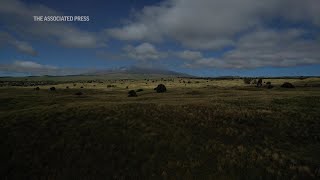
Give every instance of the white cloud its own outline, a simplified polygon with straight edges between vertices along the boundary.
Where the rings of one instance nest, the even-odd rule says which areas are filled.
[[[34,38],[43,38],[50,41],[56,42],[63,46],[67,47],[76,48],[93,48],[98,47],[105,46],[105,38],[103,34],[91,32],[84,31],[69,24],[61,22],[33,22],[33,16],[37,16],[58,15],[63,15],[62,13],[54,10],[42,5],[36,4],[26,4],[18,0],[0,0],[0,20],[10,31],[15,33],[23,37]]]
[[[34,69],[57,69],[57,67],[48,65],[43,65],[35,62],[29,61],[16,61],[12,64],[16,67],[19,68]]]
[[[17,60],[10,64],[0,64],[0,72],[6,74],[6,73],[11,74],[16,74],[16,73],[24,75],[75,75],[92,71],[92,69],[83,69],[67,68],[63,68],[50,65],[42,64],[32,61]]]
[[[202,53],[198,51],[183,50],[185,51],[178,52],[177,55],[179,58],[189,60],[194,60],[201,59],[202,57]]]
[[[0,46],[9,45],[13,46],[16,50],[22,53],[27,54],[32,56],[36,56],[37,54],[37,53],[32,46],[28,42],[22,41],[16,39],[12,36],[9,34],[5,32],[0,31]]]
[[[25,61],[17,60],[10,64],[0,64],[0,71],[8,72],[23,73],[28,73],[34,75],[47,75],[52,74],[60,70],[56,67],[55,66],[45,65],[40,64],[36,62],[30,61]]]
[[[320,44],[316,41],[303,39],[304,31],[295,29],[280,31],[261,29],[246,35],[239,39],[234,49],[224,54],[220,57],[212,58],[200,58],[192,62],[185,63],[185,66],[191,68],[201,68],[205,67],[218,68],[253,68],[269,66],[276,67],[286,67],[307,64],[316,64],[320,63]]]
[[[124,48],[124,50],[126,54],[125,56],[132,59],[139,60],[155,60],[160,59],[166,57],[166,53],[160,52],[151,44],[149,43],[143,43],[139,45],[134,47],[134,46],[129,45]]]
[[[265,20],[271,20],[274,18],[282,18],[291,22],[299,22],[306,21],[318,26],[320,25],[320,0],[308,0],[304,1],[298,0],[270,0],[266,1],[248,0],[200,0],[196,1],[192,0],[169,0],[157,5],[144,7],[142,11],[135,14],[133,19],[128,23],[122,27],[112,28],[107,30],[110,35],[121,40],[139,40],[158,41],[167,38],[178,40],[183,45],[195,49],[217,49],[232,45],[234,44],[234,38],[237,34],[255,27],[262,26]]]
[[[154,41],[160,41],[161,39],[160,34],[157,30],[146,26],[147,25],[141,24],[131,24],[130,26],[126,26],[121,29],[117,28],[112,28],[105,31],[111,35],[111,36],[121,40],[137,40],[148,39]]]
[[[11,42],[16,49],[21,52],[24,53],[34,56],[38,55],[37,54],[37,53],[29,43],[23,41],[19,41],[18,40]]]

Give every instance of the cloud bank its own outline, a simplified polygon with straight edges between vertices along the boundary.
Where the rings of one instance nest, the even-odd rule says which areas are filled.
[[[316,0],[308,0],[304,1],[296,0],[271,0],[267,1],[245,0],[201,0],[197,1],[191,0],[169,0],[155,6],[147,6],[142,11],[135,14],[133,19],[127,24],[122,27],[107,29],[110,35],[121,40],[139,40],[158,41],[165,38],[175,39],[185,46],[196,49],[217,49],[228,45],[232,45],[234,36],[251,28],[264,25],[265,21],[270,21],[275,18],[281,18],[290,22],[308,22],[318,26],[320,25],[320,1]]]
[[[126,24],[120,27],[110,28],[106,30],[113,38],[123,41],[142,41],[158,43],[162,43],[168,40],[174,40],[180,43],[186,49],[181,52],[174,53],[176,57],[186,60],[183,67],[196,68],[210,67],[215,68],[254,68],[268,66],[281,67],[302,65],[303,64],[320,64],[320,58],[319,34],[320,28],[320,1],[316,0],[308,0],[304,1],[296,0],[271,0],[267,1],[245,0],[201,0],[197,1],[191,0],[169,0],[156,5],[144,7],[141,11],[135,12],[132,19]],[[221,54],[220,56],[204,57],[202,52],[215,52],[225,48],[230,48],[231,50]],[[277,20],[282,21],[285,27],[277,28],[272,25]],[[308,24],[308,27],[298,27],[293,25]]]
[[[91,70],[87,69],[66,68],[63,68],[55,66],[43,64],[37,63],[39,62],[29,61],[15,60],[13,63],[9,64],[0,64],[0,72],[13,73],[18,73],[26,75],[40,76],[43,75],[56,75],[54,76],[63,75],[76,75],[89,72]]]
[[[309,40],[304,39],[305,32],[301,30],[290,30],[280,31],[261,29],[244,36],[239,39],[234,49],[225,53],[220,57],[206,57],[208,58],[200,57],[191,62],[186,62],[185,67],[196,68],[208,67],[217,68],[245,68],[272,67],[287,67],[300,65],[319,64],[320,62],[320,45],[319,41]]]

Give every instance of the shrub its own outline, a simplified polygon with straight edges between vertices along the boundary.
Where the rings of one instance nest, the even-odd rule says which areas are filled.
[[[55,87],[51,87],[50,90],[51,91],[55,91],[57,89]]]
[[[131,89],[128,93],[128,97],[137,97],[136,91],[132,90]]]
[[[245,84],[250,84],[252,80],[252,78],[244,78],[243,80]]]
[[[274,86],[270,83],[272,82],[266,82],[266,86],[268,89],[272,89]]]
[[[281,87],[284,88],[294,88],[296,87],[292,84],[288,82],[286,82],[282,84]]]
[[[69,89],[69,86],[66,86],[66,89]]]
[[[307,79],[307,77],[301,76],[298,78],[301,80]]]
[[[155,88],[153,89],[157,91],[157,93],[161,93],[166,92],[166,86],[162,84],[160,84]]]
[[[33,89],[39,91],[40,89],[41,88],[37,87]]]
[[[272,89],[274,86],[270,84],[268,84],[267,87],[268,89]]]
[[[143,89],[137,89],[136,92],[140,92],[144,90]]]
[[[82,92],[78,92],[74,94],[78,96],[80,96],[84,94]]]

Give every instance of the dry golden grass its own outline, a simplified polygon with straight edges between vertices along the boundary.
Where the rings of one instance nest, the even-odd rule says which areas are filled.
[[[156,83],[151,80],[117,81],[106,80],[101,83],[74,82],[61,84],[40,86],[40,91],[33,90],[34,87],[0,87],[0,156],[2,164],[0,179],[153,179],[304,179],[316,179],[319,175],[317,170],[320,166],[319,150],[320,146],[320,123],[319,119],[320,109],[320,87],[316,87],[320,82],[318,78],[298,79],[267,79],[276,87],[272,89],[262,88],[244,84],[243,80],[205,80],[176,78],[172,81],[158,79]],[[157,93],[152,89],[161,83],[166,84],[167,93]],[[127,97],[128,90],[144,89],[135,97]],[[297,88],[287,89],[279,87],[284,82],[292,82]],[[56,87],[56,91],[47,90],[52,86]],[[74,94],[80,91],[84,94],[79,96]],[[187,82],[181,84],[178,80]],[[117,85],[109,88],[108,85]]]

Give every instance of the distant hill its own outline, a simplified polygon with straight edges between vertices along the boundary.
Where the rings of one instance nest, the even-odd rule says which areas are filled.
[[[128,75],[130,74],[137,75],[141,75],[145,76],[146,75],[151,75],[149,76],[155,75],[160,76],[158,75],[169,76],[190,77],[194,77],[188,74],[182,73],[164,69],[150,68],[139,67],[135,66],[130,66],[132,67],[122,67],[113,69],[103,70],[98,70],[84,74],[85,75],[107,75],[120,74],[124,74]]]
[[[124,67],[111,69],[95,70],[80,74],[56,76],[51,75],[33,76],[8,77],[0,77],[0,80],[4,81],[8,80],[9,81],[71,81],[92,80],[96,80],[119,79],[136,79],[159,78],[183,77],[194,78],[196,76],[190,76],[192,75],[177,72],[163,69],[151,68],[144,68],[133,66],[131,67]]]

